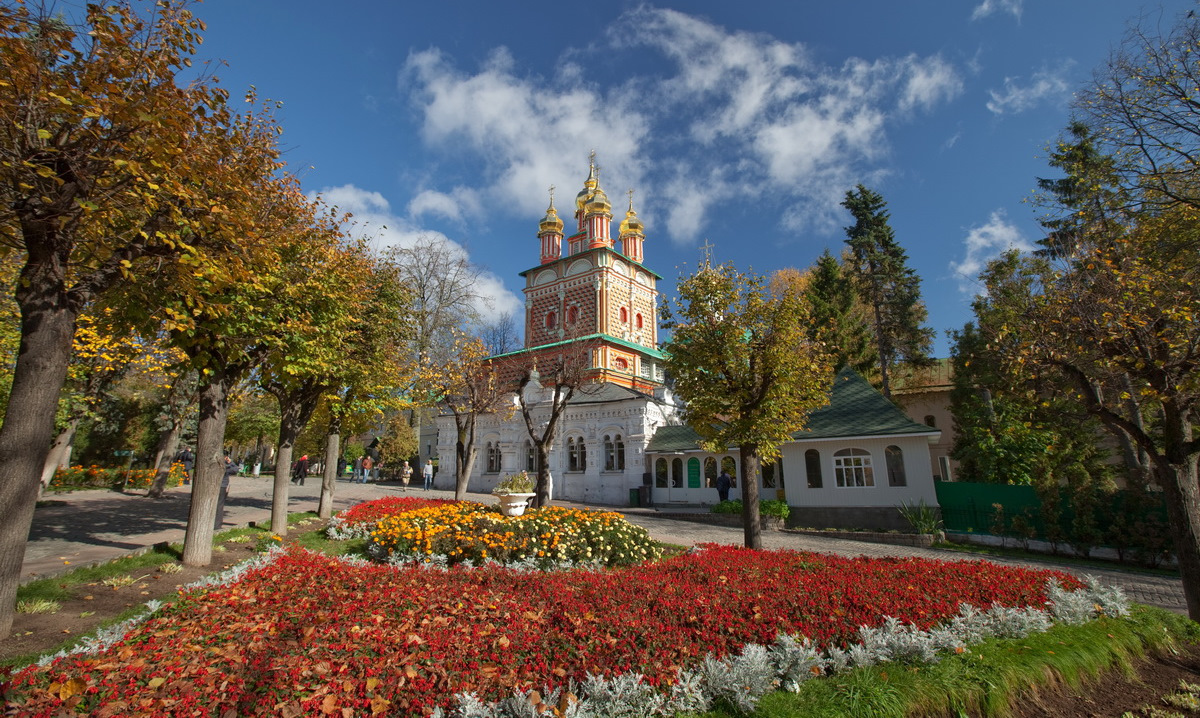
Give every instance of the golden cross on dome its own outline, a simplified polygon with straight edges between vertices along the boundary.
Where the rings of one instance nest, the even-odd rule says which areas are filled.
[[[709,242],[706,237],[705,243],[701,245],[701,247],[704,253],[704,263],[706,267],[711,265],[712,249],[716,246]]]
[[[627,193],[629,200],[629,208],[631,212],[633,209],[633,199],[634,191],[632,188],[627,191]]]
[[[549,186],[550,204],[552,207],[554,202],[554,197],[555,185],[552,184]]]

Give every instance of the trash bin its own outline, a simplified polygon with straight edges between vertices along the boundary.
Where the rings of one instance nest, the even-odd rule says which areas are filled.
[[[650,495],[651,485],[643,485],[638,488],[639,497],[638,506],[645,507],[650,507],[651,505]]]
[[[639,488],[633,488],[629,490],[629,499],[631,507],[636,507],[640,506],[639,500],[640,496]]]

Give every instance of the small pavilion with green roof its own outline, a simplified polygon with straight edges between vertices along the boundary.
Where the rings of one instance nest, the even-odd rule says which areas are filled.
[[[785,499],[791,508],[789,525],[848,528],[907,528],[897,508],[904,503],[937,505],[929,446],[938,440],[941,430],[913,421],[854,370],[846,367],[835,376],[828,405],[811,413],[804,429],[793,434],[778,461],[763,467],[760,478],[760,497]],[[645,452],[651,473],[653,503],[658,507],[707,505],[717,503],[716,478],[723,467],[736,479],[730,498],[741,497],[737,446],[722,452],[705,452],[699,447],[700,436],[686,425],[658,427]]]

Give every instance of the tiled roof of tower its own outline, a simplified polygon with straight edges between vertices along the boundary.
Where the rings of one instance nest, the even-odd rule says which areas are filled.
[[[800,441],[818,439],[881,436],[939,434],[938,430],[911,420],[853,369],[846,367],[834,378],[829,404],[811,413],[804,429],[793,434],[793,438]],[[699,448],[699,435],[689,426],[660,426],[646,448],[646,452],[669,452],[695,450]]]

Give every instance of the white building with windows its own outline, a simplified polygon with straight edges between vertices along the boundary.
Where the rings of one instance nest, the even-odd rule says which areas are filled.
[[[788,525],[852,528],[908,528],[896,509],[903,504],[937,506],[930,446],[939,440],[940,430],[912,420],[849,367],[835,376],[828,406],[811,413],[805,429],[794,434],[775,463],[763,466],[760,476],[759,497],[785,499],[792,510]],[[721,468],[725,468],[736,481],[729,498],[741,498],[739,457],[736,447],[716,454],[700,450],[698,435],[687,426],[665,426],[658,430],[646,449],[653,477],[652,502],[657,506],[714,504],[718,500],[714,482]]]

